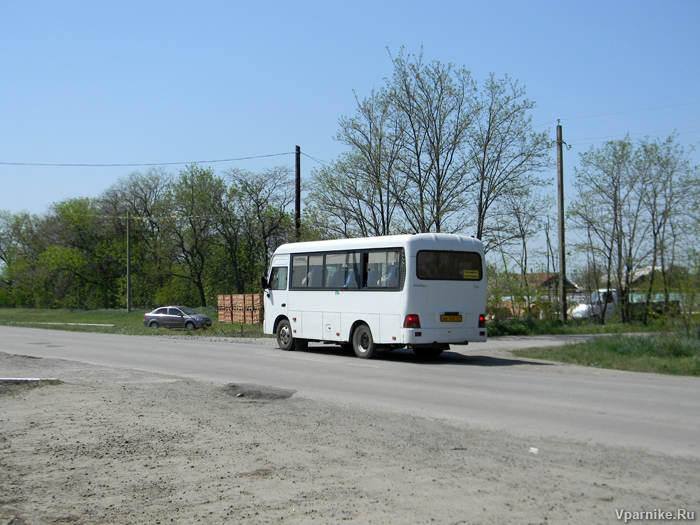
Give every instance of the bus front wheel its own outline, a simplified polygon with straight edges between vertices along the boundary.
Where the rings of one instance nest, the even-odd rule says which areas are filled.
[[[287,319],[282,319],[278,325],[277,330],[276,337],[277,343],[280,349],[287,351],[294,349],[294,339],[292,335],[292,331],[290,323]]]
[[[377,347],[373,340],[371,332],[368,326],[363,324],[357,327],[353,335],[353,339],[352,341],[354,350],[357,357],[365,359],[371,359],[375,357],[377,353]]]

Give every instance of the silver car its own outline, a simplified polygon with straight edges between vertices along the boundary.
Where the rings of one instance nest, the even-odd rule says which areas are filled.
[[[190,308],[181,306],[168,306],[155,309],[149,313],[144,314],[144,318],[143,322],[144,326],[156,329],[161,327],[170,328],[185,328],[191,331],[201,328],[204,329],[212,325],[212,320],[208,315],[201,314]]]

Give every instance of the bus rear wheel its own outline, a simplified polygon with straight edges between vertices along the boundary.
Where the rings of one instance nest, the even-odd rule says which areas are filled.
[[[295,346],[290,323],[287,319],[282,319],[279,323],[277,327],[276,337],[277,343],[279,348],[286,351],[293,350]]]
[[[352,344],[353,342],[353,348],[357,357],[365,359],[371,359],[375,357],[378,351],[377,346],[374,342],[373,339],[370,328],[365,324],[361,324],[356,329],[353,335]]]

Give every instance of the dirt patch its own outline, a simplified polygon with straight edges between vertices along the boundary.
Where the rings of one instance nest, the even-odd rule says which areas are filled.
[[[453,426],[444,422],[390,412],[313,401],[297,397],[294,392],[263,385],[224,385],[123,369],[99,367],[52,359],[30,359],[0,353],[0,368],[7,377],[59,377],[63,383],[0,397],[0,523],[5,524],[261,523],[334,523],[350,520],[363,523],[616,523],[615,510],[697,509],[700,498],[700,460],[650,455],[640,450],[610,447],[553,439],[526,439],[514,434]]]
[[[229,384],[223,388],[224,392],[235,396],[240,399],[255,401],[269,401],[287,399],[293,396],[296,391],[277,388],[246,384],[243,385]]]

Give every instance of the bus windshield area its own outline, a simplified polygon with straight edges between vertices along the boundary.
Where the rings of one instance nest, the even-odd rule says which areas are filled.
[[[416,262],[416,274],[419,279],[425,280],[478,281],[482,279],[482,262],[480,254],[473,252],[445,251],[432,250],[422,250],[417,253]]]

